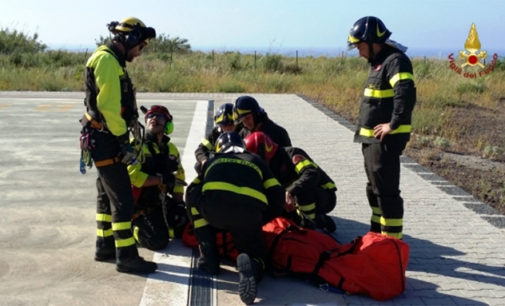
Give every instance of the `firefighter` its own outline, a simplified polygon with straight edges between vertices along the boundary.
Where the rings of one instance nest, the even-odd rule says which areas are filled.
[[[368,200],[372,210],[371,225],[371,231],[380,233],[402,239],[402,233],[404,208],[399,188],[400,176],[400,157],[410,137],[412,112],[416,101],[416,90],[414,82],[412,65],[405,52],[407,48],[389,38],[391,33],[378,17],[367,16],[356,21],[352,27],[348,39],[349,47],[359,49],[359,55],[367,60],[371,66],[360,107],[359,123],[354,137],[354,141],[362,144],[362,150],[367,178],[366,192]]]
[[[190,207],[196,236],[199,242],[203,258],[198,267],[212,274],[217,274],[219,267],[216,244],[216,235],[208,230],[212,227],[230,232],[235,246],[239,253],[237,260],[237,268],[239,272],[239,294],[242,301],[247,304],[253,303],[257,292],[257,282],[261,279],[264,270],[267,253],[262,231],[262,226],[274,218],[281,215],[284,204],[284,190],[263,160],[256,155],[250,153],[245,150],[243,140],[237,132],[225,132],[216,140],[215,153],[205,165],[202,174],[188,188],[186,200]]]
[[[331,178],[310,157],[303,149],[296,147],[281,147],[272,140],[265,134],[261,132],[254,132],[245,138],[246,147],[249,152],[256,153],[266,161],[275,176],[285,189],[285,216],[295,221],[301,226],[319,228],[333,233],[336,229],[335,223],[327,214],[335,208],[337,199],[336,193],[337,187]]]
[[[165,248],[171,238],[180,238],[188,219],[183,199],[185,180],[185,174],[177,147],[170,140],[169,134],[173,133],[174,125],[172,116],[166,107],[159,105],[154,105],[148,110],[142,107],[145,112],[146,133],[141,149],[143,158],[142,163],[128,166],[135,202],[135,207],[132,222],[132,228],[135,239],[140,246],[153,250],[159,250]]]
[[[230,132],[235,130],[235,126],[233,118],[233,103],[223,103],[218,109],[215,114],[214,119],[215,126],[212,130],[206,137],[199,145],[195,152],[195,156],[197,160],[195,167],[196,172],[199,173],[208,159],[210,152],[212,152],[216,141],[219,136],[224,132]]]
[[[98,191],[96,220],[97,224],[97,234],[95,260],[100,261],[116,260],[116,271],[129,273],[146,274],[154,272],[157,268],[156,263],[147,261],[140,257],[131,230],[131,220],[134,202],[130,185],[130,180],[127,170],[127,165],[137,163],[137,157],[130,143],[129,135],[131,131],[138,130],[138,116],[133,85],[126,71],[126,63],[141,55],[141,51],[147,44],[148,40],[155,37],[155,30],[136,18],[130,17],[120,22],[112,22],[107,26],[113,35],[111,43],[99,47],[87,61],[85,75],[86,96],[85,100],[86,112],[81,121],[83,128],[81,136],[98,171],[97,186]]]
[[[291,146],[291,141],[288,133],[285,129],[274,122],[270,119],[264,109],[260,107],[256,99],[250,96],[241,96],[236,99],[234,106],[234,119],[239,123],[237,126],[238,133],[244,138],[251,133],[256,131],[260,131],[266,134],[281,147]]]

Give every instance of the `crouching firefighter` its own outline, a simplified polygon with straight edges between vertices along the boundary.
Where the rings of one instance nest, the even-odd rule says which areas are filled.
[[[141,106],[145,114],[146,131],[144,140],[140,149],[142,153],[143,159],[141,163],[132,164],[128,166],[128,172],[130,176],[135,201],[134,212],[132,219],[132,228],[135,239],[140,246],[153,250],[159,250],[166,247],[170,238],[181,238],[183,230],[188,221],[188,217],[183,199],[185,181],[185,174],[177,147],[170,140],[169,134],[173,132],[173,118],[166,107],[158,105],[154,105],[148,110]]]
[[[286,190],[285,197],[286,204],[285,209],[285,216],[297,222],[299,225],[312,228],[319,228],[333,233],[336,229],[335,224],[331,218],[325,214],[330,212],[335,208],[337,199],[336,195],[337,187],[331,178],[310,157],[305,151],[297,147],[282,147],[278,145],[265,134],[261,132],[254,132],[245,138],[245,142],[247,150],[260,156],[266,161],[275,176]]]
[[[216,235],[211,232],[212,227],[230,232],[235,246],[239,253],[236,263],[239,274],[239,294],[242,301],[247,304],[253,303],[257,292],[257,283],[262,277],[265,266],[267,251],[262,231],[262,226],[282,213],[284,202],[284,190],[263,160],[245,150],[242,138],[235,132],[225,132],[216,141],[215,153],[204,166],[202,173],[188,188],[186,196],[186,201],[191,210],[191,215],[194,226],[194,232],[199,242],[201,253],[198,267],[212,274],[217,274],[219,270],[219,264],[216,245]]]
[[[146,274],[154,272],[157,268],[157,263],[146,261],[139,255],[131,229],[131,220],[134,202],[131,190],[131,184],[126,165],[137,163],[137,155],[130,143],[130,133],[134,134],[135,138],[139,140],[140,131],[134,89],[126,70],[126,62],[130,62],[139,55],[149,39],[155,37],[155,30],[136,18],[131,17],[119,22],[112,22],[107,26],[113,35],[111,44],[100,46],[87,61],[85,75],[86,96],[85,100],[86,112],[81,121],[83,128],[81,132],[81,155],[85,160],[81,159],[81,173],[85,165],[91,166],[92,160],[97,168],[98,176],[96,183],[98,193],[96,218],[97,232],[95,261],[115,260],[117,271],[129,273]]]

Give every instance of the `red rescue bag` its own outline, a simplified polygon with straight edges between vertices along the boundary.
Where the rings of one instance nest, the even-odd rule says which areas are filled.
[[[329,235],[314,230],[297,227],[292,221],[281,218],[277,218],[267,224],[263,228],[266,243],[270,253],[271,264],[275,272],[293,275],[298,275],[326,282],[332,286],[353,294],[362,294],[367,295],[377,300],[386,300],[397,296],[405,290],[406,279],[405,275],[409,254],[409,246],[404,242],[392,237],[370,232],[349,243],[340,245]]]
[[[406,284],[406,277],[405,275],[409,257],[409,247],[404,241],[377,233],[368,232],[365,236],[356,238],[353,242],[340,246],[338,249],[323,253],[317,269],[317,275],[326,281],[331,285],[353,294],[365,294],[377,300],[387,300],[395,297],[399,295],[405,290]]]

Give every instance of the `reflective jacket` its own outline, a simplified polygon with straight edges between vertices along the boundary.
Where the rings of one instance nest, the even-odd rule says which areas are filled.
[[[165,135],[162,141],[163,145],[161,147],[154,141],[148,139],[143,143],[142,150],[144,158],[144,162],[133,165],[128,165],[127,169],[132,183],[136,187],[141,188],[150,175],[163,174],[172,173],[175,177],[175,184],[173,193],[183,193],[184,191],[185,172],[182,165],[177,147],[171,142],[169,137]],[[153,187],[159,193],[158,186]]]
[[[412,65],[408,57],[401,51],[385,45],[381,51],[377,54],[376,58],[371,64],[371,69],[365,86],[364,93],[360,108],[359,123],[354,139],[355,142],[370,143],[378,143],[381,141],[373,136],[373,128],[377,125],[383,123],[389,123],[393,131],[387,136],[385,140],[399,140],[408,141],[410,137],[411,127],[411,114],[416,101],[416,90],[413,78],[413,72]]]
[[[138,117],[138,113],[136,109],[134,89],[126,70],[125,57],[111,46],[102,45],[95,51],[87,61],[85,79],[86,91],[85,104],[88,112],[95,120],[106,123],[106,127],[113,135],[118,136],[125,134],[127,131],[127,126],[134,123]]]
[[[284,206],[284,189],[283,189],[266,164],[259,156],[246,152],[241,153],[235,153],[215,154],[205,165],[203,172],[203,179],[202,192],[205,198],[205,203],[233,203],[236,205],[251,205],[258,208],[263,211],[267,211],[276,212],[273,214],[280,214]]]
[[[317,165],[303,149],[295,147],[279,147],[279,148],[275,155],[270,162],[270,166],[274,174],[279,180],[283,187],[294,196],[304,192],[310,192],[316,187],[320,187],[326,190],[333,191],[337,190],[336,186],[333,180],[328,176],[326,172]]]
[[[198,162],[201,163],[209,158],[209,154],[214,150],[215,143],[217,139],[222,133],[222,132],[219,126],[215,126],[205,139],[204,138],[195,151],[195,156]]]

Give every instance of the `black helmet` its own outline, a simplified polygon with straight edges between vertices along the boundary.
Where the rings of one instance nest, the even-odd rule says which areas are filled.
[[[360,42],[375,43],[385,43],[388,38],[390,37],[391,33],[380,19],[376,17],[371,16],[367,16],[360,19],[355,22],[350,31],[348,38],[348,44],[350,48],[355,47],[355,43],[356,44]]]
[[[226,104],[221,105],[215,114],[214,119],[215,124],[220,125],[227,125],[232,124],[234,123],[233,118],[233,107],[234,107],[232,103],[224,103]]]
[[[220,153],[226,153],[227,150],[232,147],[239,147],[244,149],[245,147],[244,143],[241,137],[238,133],[234,132],[225,132],[220,135],[216,141],[215,148],[215,152]]]
[[[233,115],[235,120],[239,119],[246,115],[250,113],[257,114],[261,112],[262,112],[262,110],[259,105],[257,101],[253,97],[249,96],[240,96],[240,97],[236,99],[234,107],[234,113]]]

